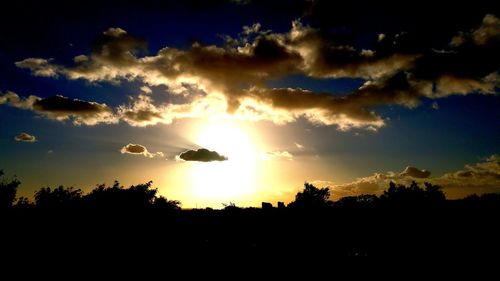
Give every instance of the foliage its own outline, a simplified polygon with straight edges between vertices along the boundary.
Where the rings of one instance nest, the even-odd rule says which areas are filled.
[[[5,179],[3,170],[0,170],[0,209],[3,209],[12,207],[12,206],[15,201],[16,197],[17,189],[20,184],[20,181],[15,178],[8,180]]]
[[[82,198],[82,191],[79,189],[75,189],[72,187],[66,188],[63,186],[59,186],[58,188],[52,189],[50,187],[42,188],[34,194],[35,202],[36,206],[41,207],[47,208],[70,207],[78,206]]]
[[[306,182],[304,185],[304,189],[296,194],[295,201],[291,202],[288,206],[294,208],[299,208],[312,209],[323,208],[328,206],[332,203],[329,200],[330,195],[330,191],[328,187],[322,188],[318,188],[313,185]]]
[[[445,195],[441,189],[441,187],[430,183],[425,183],[425,189],[422,189],[414,180],[408,188],[404,185],[396,185],[395,183],[391,182],[388,189],[379,197],[385,203],[391,205],[405,205],[409,206],[418,205],[432,205],[441,203],[445,201],[446,199]]]

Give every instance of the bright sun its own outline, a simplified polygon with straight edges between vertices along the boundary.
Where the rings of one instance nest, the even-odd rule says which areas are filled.
[[[217,151],[218,153],[228,157],[227,161],[217,161],[205,163],[193,162],[191,168],[191,173],[190,177],[192,182],[193,195],[201,200],[215,201],[219,199],[219,203],[226,203],[247,197],[256,191],[255,186],[257,173],[257,162],[259,157],[259,153],[256,143],[249,131],[235,120],[211,120],[200,128],[195,135],[196,144],[207,149]]]

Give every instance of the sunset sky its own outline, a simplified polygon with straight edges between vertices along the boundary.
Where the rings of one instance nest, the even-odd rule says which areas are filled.
[[[500,11],[493,1],[476,1],[472,3],[420,1],[398,3],[339,1],[162,1],[145,0],[141,1],[78,1],[63,3],[55,1],[19,1],[1,5],[0,32],[0,169],[20,179],[19,195],[31,197],[39,187],[64,185],[89,190],[99,183],[111,184],[115,179],[125,186],[152,181],[164,196],[182,201],[183,207],[222,207],[221,203],[233,202],[240,206],[258,206],[262,202],[291,201],[306,180],[320,187],[330,186],[332,199],[359,194],[380,194],[390,181],[405,183],[426,181],[441,185],[449,198],[459,198],[469,194],[500,191],[500,55]]]

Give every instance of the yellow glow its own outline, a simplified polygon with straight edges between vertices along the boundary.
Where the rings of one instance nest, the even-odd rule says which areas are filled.
[[[205,163],[193,162],[189,163],[191,166],[190,176],[192,192],[193,197],[202,202],[213,202],[226,203],[230,201],[235,202],[248,199],[256,192],[257,169],[259,152],[255,139],[246,128],[235,120],[218,118],[208,121],[196,130],[194,138],[197,145],[207,149],[217,151],[218,153],[228,157],[228,161],[216,161]]]

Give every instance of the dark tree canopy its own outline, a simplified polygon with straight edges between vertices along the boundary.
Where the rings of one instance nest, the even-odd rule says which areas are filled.
[[[5,179],[3,170],[0,170],[0,209],[3,209],[12,207],[12,206],[15,201],[16,197],[17,189],[20,184],[20,181],[15,178],[14,178],[10,180]]]
[[[46,208],[74,207],[79,205],[82,198],[82,191],[79,189],[75,189],[72,187],[66,188],[62,186],[58,186],[60,187],[52,189],[50,187],[42,188],[35,193],[34,197],[36,206]]]
[[[304,189],[296,194],[295,201],[291,202],[288,206],[293,208],[297,208],[314,209],[327,207],[332,202],[328,200],[330,196],[330,191],[328,187],[320,188],[315,187],[314,185],[306,182],[304,185]]]
[[[425,183],[425,189],[422,188],[414,181],[407,187],[401,184],[397,185],[393,182],[390,183],[389,187],[380,197],[383,203],[392,204],[412,206],[413,205],[421,205],[438,204],[443,202],[447,199],[440,186],[429,183]]]

